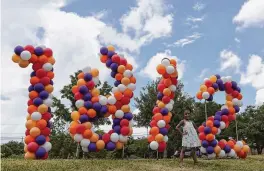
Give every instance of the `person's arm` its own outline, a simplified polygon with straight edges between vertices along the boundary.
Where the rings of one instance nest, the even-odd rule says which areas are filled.
[[[182,135],[183,135],[182,131],[180,129],[180,125],[181,127],[184,123],[184,121],[182,119],[176,127],[176,131],[177,129],[181,134]]]

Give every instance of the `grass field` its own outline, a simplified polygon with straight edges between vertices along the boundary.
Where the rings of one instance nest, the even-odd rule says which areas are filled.
[[[153,159],[131,160],[73,160],[75,159],[69,160],[57,159],[42,161],[37,161],[17,159],[1,159],[1,170],[4,171],[202,171],[206,170],[211,171],[264,171],[264,155],[259,155],[257,156],[248,156],[246,160],[234,159],[225,159],[211,160],[199,159],[199,163],[194,166],[191,159],[185,159],[183,167],[179,167],[178,159],[163,159],[157,160]]]

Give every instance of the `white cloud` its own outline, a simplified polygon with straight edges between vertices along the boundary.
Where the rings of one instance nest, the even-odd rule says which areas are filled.
[[[146,76],[149,77],[154,80],[158,77],[160,77],[156,70],[156,66],[162,62],[160,61],[164,58],[172,58],[176,60],[177,61],[178,79],[180,79],[184,76],[183,75],[185,68],[185,62],[187,61],[182,61],[177,57],[172,55],[170,50],[165,50],[167,51],[158,53],[149,60],[145,68],[143,68],[140,72],[142,76]]]
[[[200,75],[199,76],[200,80],[202,77],[202,80],[205,76],[205,75],[209,70],[210,69],[206,68],[202,70]]]
[[[175,46],[179,47],[183,47],[189,44],[192,44],[193,43],[198,39],[202,37],[202,34],[200,33],[193,33],[193,35],[188,36],[184,38],[178,40],[172,44],[170,45],[166,45],[169,47],[175,47]]]
[[[220,70],[223,71],[227,69],[236,69],[234,70],[238,73],[240,68],[241,62],[241,60],[234,52],[226,50],[222,50],[220,53],[220,59],[221,61],[220,66]]]
[[[194,23],[199,22],[203,22],[203,21],[205,17],[204,16],[202,17],[193,17],[191,16],[187,18],[186,21],[189,22],[193,22]]]
[[[240,84],[251,84],[256,90],[256,104],[259,105],[263,103],[264,101],[264,63],[263,58],[257,55],[251,55],[249,59],[249,62],[247,66],[246,72],[241,74]]]
[[[238,43],[242,42],[239,40],[241,39],[236,38],[234,40]]]
[[[198,2],[194,4],[192,8],[194,9],[192,10],[199,11],[200,11],[204,9],[206,5],[202,3]]]
[[[264,1],[262,0],[247,0],[242,6],[240,10],[237,15],[233,18],[233,22],[237,24],[238,25],[238,29],[252,27],[264,27]]]

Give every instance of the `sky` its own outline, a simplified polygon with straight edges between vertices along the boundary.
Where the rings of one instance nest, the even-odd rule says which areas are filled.
[[[184,91],[194,97],[204,79],[214,74],[219,74],[223,76],[229,76],[241,86],[244,106],[251,105],[261,105],[264,101],[264,0],[239,0],[235,1],[225,0],[220,1],[198,0],[181,1],[177,0],[134,0],[129,1],[117,0],[113,1],[69,0],[3,0],[1,6],[1,130],[2,142],[12,139],[19,141],[24,134],[27,111],[28,88],[31,68],[22,69],[11,61],[14,47],[18,45],[24,46],[30,44],[35,46],[42,45],[52,48],[56,62],[54,69],[55,75],[54,96],[60,97],[59,91],[65,84],[69,83],[69,75],[87,66],[91,66],[100,69],[100,81],[108,81],[113,85],[113,80],[110,76],[110,72],[100,61],[98,55],[101,46],[113,45],[118,53],[122,53],[135,68],[134,73],[137,79],[136,97],[141,88],[158,76],[155,70],[157,64],[159,64],[162,58],[167,57],[176,59],[178,64],[179,79],[184,83]],[[215,97],[215,102],[224,103],[224,94],[218,93]],[[135,135],[145,135],[147,131],[142,128],[134,128]],[[108,129],[112,126],[103,126],[104,129]],[[138,109],[133,108],[136,114]]]

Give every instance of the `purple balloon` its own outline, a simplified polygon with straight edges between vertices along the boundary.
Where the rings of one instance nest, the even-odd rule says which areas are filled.
[[[207,148],[209,144],[207,140],[203,140],[202,142],[202,146],[205,148]]]
[[[218,78],[216,79],[220,79],[222,77],[218,74],[214,75]]]
[[[107,55],[108,51],[107,47],[101,47],[100,49],[100,53],[103,55]]]
[[[43,91],[45,88],[43,84],[42,83],[38,83],[34,85],[34,90],[38,92],[38,93]]]
[[[236,90],[237,88],[237,83],[234,81],[230,82],[232,83],[232,88]]]
[[[48,112],[51,113],[51,109],[52,108],[48,107]],[[53,114],[50,115],[53,117]]]
[[[50,84],[53,85],[54,84],[53,80],[50,80]]]
[[[34,70],[32,73],[31,71],[30,77],[32,77],[36,76],[36,72]]]
[[[47,127],[50,128],[51,128],[51,123],[49,122],[47,122]]]
[[[219,85],[223,84],[223,81],[221,79],[217,79],[216,83]]]
[[[109,69],[112,63],[112,60],[110,59],[109,59],[106,61],[106,65]]]
[[[113,124],[114,126],[119,125],[120,125],[120,123],[121,119],[117,118],[114,118],[113,120]]]
[[[118,125],[116,127],[115,125],[113,129],[115,133],[120,134],[121,127]]]
[[[224,148],[224,150],[227,154],[228,153],[231,151],[231,148],[227,143]]]
[[[211,133],[211,128],[209,127],[205,127],[204,129],[204,133],[207,134]]]
[[[241,90],[240,87],[236,87],[238,88],[236,89],[240,94]]]
[[[89,118],[87,115],[83,114],[82,114],[79,119],[81,123],[83,123],[88,122]]]
[[[225,88],[224,84],[218,84],[219,88],[220,91],[224,91],[225,89]]]
[[[39,147],[35,153],[36,157],[37,158],[41,158],[45,156],[46,152],[45,148],[41,147]]]
[[[122,118],[129,120],[129,121],[132,120],[133,116],[131,113],[125,113],[124,117]]]
[[[229,114],[229,110],[227,109],[223,109],[222,111],[222,115],[228,115]]]
[[[93,104],[93,109],[96,111],[100,112],[100,111],[102,107],[102,105],[98,102],[97,102]]]
[[[207,100],[208,101],[212,101],[213,100],[213,96],[211,94]]]
[[[34,90],[34,86],[32,85],[31,84],[28,88],[29,93],[30,92]]]
[[[90,109],[94,106],[93,105],[91,101],[85,101],[85,102],[84,104],[85,108]]]
[[[44,100],[48,98],[49,97],[49,93],[48,92],[44,90],[45,91],[41,91],[39,94],[39,97]]]
[[[43,104],[43,100],[40,98],[38,97],[33,100],[34,105],[38,106],[42,104]]]
[[[214,120],[214,126],[218,128],[220,127],[220,121],[218,120]]]
[[[217,83],[213,83],[212,87],[213,87],[216,91],[219,87]]]
[[[167,135],[168,133],[168,129],[166,128],[160,128],[159,130],[162,135]]]
[[[114,83],[114,85],[117,87],[120,83],[121,85],[121,81],[116,80]]]
[[[237,106],[234,106],[235,112],[236,113],[238,113],[240,110],[241,109]]]
[[[92,75],[90,73],[86,73],[85,75],[84,73],[84,80],[87,82],[92,80]]]
[[[116,144],[110,141],[110,142],[107,143],[106,148],[108,151],[112,151],[115,150],[116,146]]]
[[[95,152],[96,150],[96,144],[92,142],[91,142],[88,147],[88,150],[91,152]]]
[[[43,55],[44,51],[43,52],[43,48],[39,47],[37,47],[34,49],[34,53],[38,56],[39,56]]]
[[[210,146],[215,147],[217,146],[217,141],[215,139],[210,142]]]
[[[20,46],[16,46],[14,50],[15,54],[19,56],[20,56],[21,52],[25,50],[24,49],[23,47],[19,45]]]
[[[38,145],[43,145],[46,141],[46,139],[44,135],[40,135],[36,137],[35,140]]]
[[[115,77],[117,73],[118,72],[112,71],[111,73],[111,77],[114,78],[115,78]]]
[[[221,113],[216,115],[215,114],[214,120],[217,121],[215,120],[220,121],[221,121]]]
[[[163,96],[163,94],[159,92],[158,92],[157,96],[158,100],[162,100]]]
[[[108,111],[108,107],[105,105],[101,107],[100,113],[104,114],[103,115],[107,113]]]
[[[169,112],[170,111],[166,108],[162,108],[161,111],[162,116],[163,115],[167,115]]]
[[[212,154],[214,152],[214,148],[212,146],[208,146],[206,149],[206,150],[208,154]]]
[[[89,91],[89,89],[84,85],[82,85],[81,87],[80,85],[79,92],[84,95],[88,93]]]
[[[201,124],[205,127],[206,127],[206,123],[204,122]]]
[[[90,101],[92,97],[93,96],[89,93],[88,93],[84,95],[83,98],[84,101]]]
[[[109,58],[110,58],[116,53],[113,51],[108,51],[107,55],[108,57]]]
[[[111,70],[117,72],[118,66],[118,64],[114,63],[113,62],[110,66]]]

